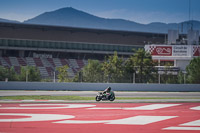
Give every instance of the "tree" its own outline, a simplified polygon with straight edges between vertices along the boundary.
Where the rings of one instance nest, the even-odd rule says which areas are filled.
[[[179,71],[178,76],[178,83],[180,84],[184,84],[185,83],[184,74],[182,71]]]
[[[171,66],[173,65],[170,63],[165,63],[164,68],[163,72],[164,70],[164,72],[161,76],[161,83],[175,84],[178,83],[179,79],[178,81],[178,75],[176,75],[174,74],[173,76],[173,72],[170,67]]]
[[[187,81],[190,83],[194,83],[199,84],[200,82],[200,57],[196,57],[198,58],[193,58],[190,62],[190,64],[186,67],[187,77]]]
[[[40,73],[40,72],[37,67],[31,66],[21,66],[20,71],[20,75],[18,76],[18,80],[23,81],[40,81],[41,80]]]
[[[5,78],[7,78],[7,70],[8,72],[7,68],[2,67],[4,66],[0,66],[0,81],[5,81]]]
[[[70,80],[68,76],[68,71],[67,71],[69,67],[67,66],[69,65],[63,65],[65,66],[57,67],[56,69],[58,72],[58,82],[69,82]]]
[[[125,72],[124,76],[125,74],[125,79],[129,80],[127,79],[129,79],[130,84],[131,83],[135,82],[135,75],[136,71],[135,70],[135,66],[133,58],[128,58],[125,62]]]
[[[37,67],[35,67],[31,66],[30,68],[29,66],[29,71],[28,72],[29,76],[28,80],[31,81],[40,81],[41,79],[40,72]]]
[[[135,54],[130,57],[128,63],[126,64],[129,64],[129,68],[127,68],[131,71],[129,72],[135,72],[139,74],[137,74],[138,78],[138,82],[141,83],[150,82],[148,81],[153,80],[150,78],[153,78],[152,72],[154,72],[154,68],[155,64],[152,59],[151,55],[143,49],[138,49]]]
[[[86,82],[103,82],[103,78],[102,65],[98,60],[88,60],[88,65],[84,67],[82,71],[82,75],[81,76],[83,77],[83,81]]]
[[[8,71],[7,70],[8,74],[8,80],[10,81],[14,81],[18,80],[18,77],[16,72],[15,71],[14,67],[13,66],[9,69],[7,69]]]
[[[107,80],[107,82],[121,82],[122,80],[122,79],[124,72],[124,63],[123,59],[118,57],[117,52],[116,53],[115,51],[113,56],[109,56],[107,60],[104,61],[102,69],[104,73],[104,75]]]
[[[18,80],[17,74],[16,73],[14,69],[14,67],[8,68],[6,68],[2,66],[0,66],[0,81],[5,81],[5,80],[7,77],[8,81],[14,81]]]

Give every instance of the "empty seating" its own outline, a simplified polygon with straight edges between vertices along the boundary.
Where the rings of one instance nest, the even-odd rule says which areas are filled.
[[[40,58],[33,58],[37,67],[43,67],[43,64]]]
[[[59,58],[53,58],[53,61],[56,67],[61,67],[62,66],[61,62]]]
[[[27,64],[27,65],[32,66],[36,66],[35,61],[34,62],[33,58],[29,57],[26,58]]]
[[[72,68],[68,68],[68,76],[71,78],[75,76],[75,74]]]
[[[10,63],[11,61],[11,66],[19,66],[19,63],[16,57],[9,57]]]
[[[54,74],[53,75],[54,71],[51,67],[46,67],[46,71],[47,71],[49,76],[53,76]]]
[[[88,64],[88,60],[83,60],[84,66]]]
[[[5,65],[9,67],[11,66],[11,63],[9,57],[3,57],[3,60],[6,62],[4,63],[8,65]]]
[[[55,67],[55,66],[54,62],[52,58],[47,58],[47,59],[52,66]]]
[[[10,66],[5,60],[3,57],[0,57],[1,63],[1,65],[5,67],[5,66],[10,67]]]
[[[79,67],[76,60],[74,59],[69,59],[69,63],[70,67],[75,68],[79,68]]]
[[[83,60],[77,60],[77,64],[79,65],[79,68],[83,68],[84,67],[84,63]]]
[[[49,75],[45,67],[38,67],[39,70],[42,77],[49,77]]]
[[[86,64],[87,66],[88,62],[87,60],[73,59],[69,59],[51,58],[43,58],[45,57],[40,58],[26,57],[27,58],[19,57],[0,57],[0,65],[5,67],[9,68],[12,66],[14,66],[15,71],[18,73],[20,73],[20,67],[23,66],[34,66],[38,68],[40,72],[42,78],[51,77],[55,76],[54,75],[55,70],[56,72],[56,67],[60,67],[66,65],[68,65],[68,75],[71,79],[72,78],[77,74],[75,73],[79,72]]]
[[[26,66],[27,64],[25,58],[22,58],[18,57],[17,59],[20,66]]]
[[[62,65],[65,66],[63,65],[68,65],[69,67],[69,65],[66,59],[60,59]]]

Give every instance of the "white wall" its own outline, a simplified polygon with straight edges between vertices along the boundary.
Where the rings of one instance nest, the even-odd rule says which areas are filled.
[[[190,60],[176,60],[176,64],[175,65],[176,67],[180,67],[180,70],[185,70],[187,66],[188,64],[189,66]]]

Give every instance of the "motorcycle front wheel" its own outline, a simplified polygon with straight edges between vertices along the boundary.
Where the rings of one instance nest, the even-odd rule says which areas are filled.
[[[113,101],[115,100],[115,96],[112,97],[108,100]]]
[[[96,96],[96,101],[100,101],[102,99],[98,96]]]

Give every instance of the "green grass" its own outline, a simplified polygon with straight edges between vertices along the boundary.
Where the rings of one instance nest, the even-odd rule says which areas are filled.
[[[41,95],[34,95],[30,96],[2,96],[1,95],[0,100],[95,100],[95,97],[89,97],[73,96],[57,96]],[[187,98],[173,97],[116,97],[116,100],[127,100],[142,99],[200,99],[200,97]]]
[[[33,95],[31,96],[4,96],[0,97],[0,100],[6,100],[4,99],[13,100],[94,100],[94,97],[88,97],[72,96],[50,96],[46,95],[48,96],[44,95],[39,96],[37,95]]]

